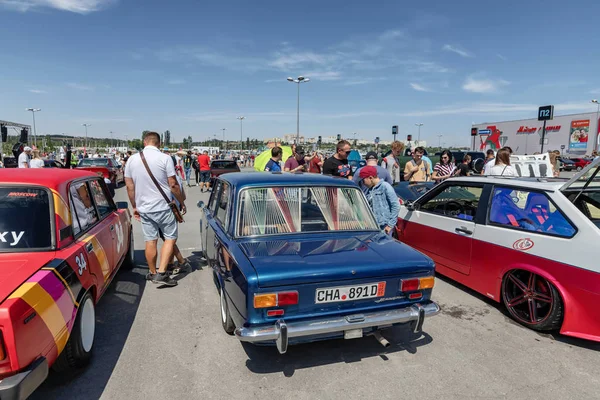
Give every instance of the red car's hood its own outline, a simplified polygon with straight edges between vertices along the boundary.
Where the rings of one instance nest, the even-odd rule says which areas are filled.
[[[55,251],[50,252],[14,253],[0,253],[0,302],[3,302],[8,296],[37,271],[55,257]]]

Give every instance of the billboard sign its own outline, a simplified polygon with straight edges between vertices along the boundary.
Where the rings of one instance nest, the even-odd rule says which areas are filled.
[[[587,148],[589,137],[590,124],[590,120],[589,119],[585,120],[572,120],[571,125],[569,140],[569,150],[581,150],[585,151]]]

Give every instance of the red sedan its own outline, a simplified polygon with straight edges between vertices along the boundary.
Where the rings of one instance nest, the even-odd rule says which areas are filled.
[[[130,216],[126,203],[114,203],[102,178],[88,171],[54,169],[20,169],[16,170],[0,170],[0,399],[26,398],[46,379],[50,365],[59,372],[81,367],[89,361],[93,350],[95,327],[95,306],[115,276],[120,266],[133,266],[133,239]]]
[[[575,164],[575,167],[577,171],[581,171],[584,168],[589,164],[591,163],[591,160],[580,158],[571,158],[571,162],[572,160]]]

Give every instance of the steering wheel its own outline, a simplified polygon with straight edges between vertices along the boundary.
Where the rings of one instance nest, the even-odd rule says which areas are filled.
[[[443,211],[444,215],[452,216],[455,217],[466,212],[463,206],[459,202],[450,200],[445,203],[444,204]],[[452,205],[454,209],[448,210],[448,206],[449,206]]]

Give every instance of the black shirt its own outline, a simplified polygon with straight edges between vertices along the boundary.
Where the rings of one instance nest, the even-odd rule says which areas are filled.
[[[468,164],[462,163],[458,165],[458,170],[460,171],[459,176],[468,176],[468,174],[470,171]]]
[[[322,171],[324,175],[330,175],[342,177],[348,177],[352,175],[352,171],[351,167],[348,163],[347,159],[343,160],[339,160],[332,156],[326,160],[323,164]]]

